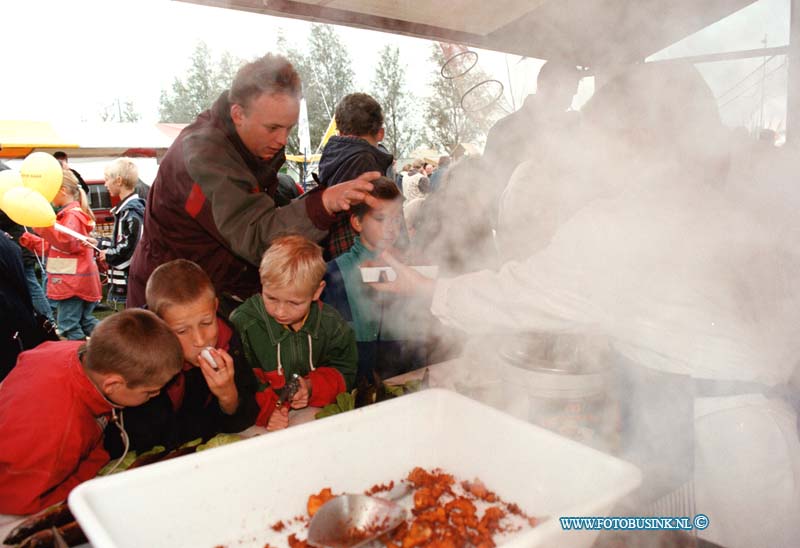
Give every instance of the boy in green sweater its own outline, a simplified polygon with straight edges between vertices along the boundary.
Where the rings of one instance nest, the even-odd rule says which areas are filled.
[[[255,423],[271,431],[286,428],[288,424],[289,408],[298,409],[308,406],[322,407],[334,401],[337,394],[352,387],[357,367],[357,349],[353,331],[334,309],[318,300],[326,284],[322,281],[326,270],[321,247],[301,236],[293,235],[275,239],[264,255],[259,270],[263,293],[251,297],[232,313],[231,319],[241,337],[246,357],[252,366],[259,382],[256,399],[261,409]],[[295,373],[299,378],[299,389],[288,402],[281,402],[277,393]]]

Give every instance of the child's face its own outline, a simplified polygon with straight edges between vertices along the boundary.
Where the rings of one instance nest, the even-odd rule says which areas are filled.
[[[186,304],[175,304],[167,307],[162,313],[162,318],[179,340],[183,351],[183,355],[185,360],[195,366],[199,366],[198,359],[201,351],[207,346],[216,347],[218,339],[218,326],[216,316],[218,302],[216,298],[208,295]]]
[[[325,285],[324,281],[319,283],[319,287],[313,292],[309,292],[306,288],[290,287],[272,287],[266,284],[262,287],[262,299],[267,313],[280,324],[290,326],[294,331],[302,327],[303,321],[308,313],[312,302],[318,300]]]
[[[361,219],[355,216],[351,217],[351,224],[354,230],[359,233],[363,244],[371,251],[380,251],[392,247],[399,236],[402,226],[402,200],[378,200],[378,205],[367,211]]]
[[[66,188],[62,186],[54,197],[50,202],[56,207],[62,207],[73,201],[72,197],[69,192]]]
[[[121,183],[121,177],[117,176],[116,177],[104,176],[104,185],[112,197],[117,197],[120,195]]]

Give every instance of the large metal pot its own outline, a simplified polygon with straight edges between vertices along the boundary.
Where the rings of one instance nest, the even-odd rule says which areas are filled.
[[[501,362],[500,373],[509,401],[509,409],[512,414],[563,435],[606,451],[613,451],[616,441],[617,413],[609,391],[610,375],[609,359],[610,351],[606,340],[593,336],[577,334],[546,335],[533,333],[510,336],[500,349]]]

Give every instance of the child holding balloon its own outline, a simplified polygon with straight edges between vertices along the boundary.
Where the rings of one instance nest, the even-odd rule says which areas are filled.
[[[39,236],[29,233],[24,234],[20,239],[21,244],[36,252],[44,244],[47,260],[47,297],[57,302],[57,323],[59,332],[65,339],[76,340],[88,338],[99,321],[91,314],[102,297],[102,289],[93,249],[76,237],[52,227],[34,229]],[[71,171],[64,169],[61,187],[50,202],[59,210],[56,216],[57,223],[83,236],[88,236],[95,223],[86,195],[80,187],[77,179]]]

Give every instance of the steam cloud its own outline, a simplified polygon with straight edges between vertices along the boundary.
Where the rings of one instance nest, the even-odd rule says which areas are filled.
[[[427,234],[425,252],[446,271],[464,276],[442,281],[434,312],[447,324],[479,338],[489,333],[555,335],[606,337],[614,352],[609,368],[624,372],[621,390],[613,392],[623,413],[619,453],[645,469],[646,483],[630,511],[640,511],[670,495],[680,508],[708,513],[713,525],[702,535],[725,546],[798,545],[800,537],[796,516],[800,508],[800,487],[795,483],[800,463],[794,411],[782,396],[800,357],[800,286],[800,261],[797,212],[800,199],[788,171],[794,151],[746,142],[722,125],[712,93],[692,66],[668,64],[638,66],[603,86],[583,110],[581,127],[568,137],[530,151],[509,181],[501,198],[496,240],[490,230],[497,193],[491,167],[468,161],[451,168],[442,193],[426,207],[435,228]],[[477,360],[486,371],[503,367],[498,353],[483,342]],[[767,512],[775,520],[761,528],[746,519]],[[695,433],[687,445],[669,437],[682,429]],[[515,137],[522,151],[534,137],[523,133]],[[498,402],[513,410],[519,402]],[[672,428],[658,424],[673,419]]]

